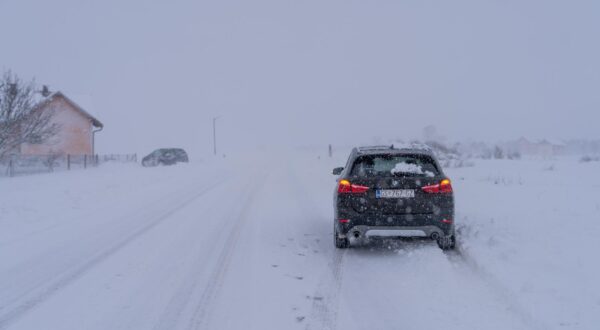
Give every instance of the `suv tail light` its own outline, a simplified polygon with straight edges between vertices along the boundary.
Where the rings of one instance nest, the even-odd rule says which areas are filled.
[[[340,180],[339,182],[338,189],[338,193],[346,194],[347,193],[353,194],[364,193],[368,191],[370,187],[360,185],[352,184],[347,180]]]
[[[441,193],[452,193],[453,191],[451,183],[452,182],[448,179],[443,179],[439,184],[431,185],[426,186],[422,187],[422,190],[427,193],[434,193],[432,194]]]

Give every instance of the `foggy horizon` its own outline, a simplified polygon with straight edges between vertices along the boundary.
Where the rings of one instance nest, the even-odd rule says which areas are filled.
[[[600,1],[526,0],[182,0],[164,1],[0,0],[0,229],[0,330],[62,329],[249,330],[481,329],[490,330],[596,330],[600,321],[600,265],[597,261],[600,203]]]
[[[332,1],[240,1],[212,2],[176,1],[169,4],[149,4],[143,1],[83,3],[65,0],[51,2],[0,0],[0,22],[4,45],[0,54],[0,69],[61,91],[87,109],[106,126],[96,139],[99,153],[144,152],[163,146],[182,146],[194,154],[212,153],[212,117],[217,116],[218,145],[225,152],[265,146],[348,145],[372,142],[376,139],[420,139],[422,128],[434,124],[441,135],[453,140],[501,141],[525,137],[565,139],[580,138],[597,139],[600,98],[600,47],[597,42],[600,4],[592,1],[460,2]]]

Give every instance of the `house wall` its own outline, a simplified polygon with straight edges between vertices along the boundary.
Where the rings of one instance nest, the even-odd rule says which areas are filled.
[[[55,111],[51,121],[60,126],[58,134],[42,144],[23,144],[21,147],[21,154],[28,155],[58,154],[85,155],[92,155],[92,127],[91,120],[78,111],[61,97],[57,97],[43,107],[42,111]]]
[[[565,152],[563,147],[546,141],[538,142],[531,142],[525,139],[521,139],[516,142],[516,150],[523,155],[533,156],[537,157],[548,158],[559,155]]]

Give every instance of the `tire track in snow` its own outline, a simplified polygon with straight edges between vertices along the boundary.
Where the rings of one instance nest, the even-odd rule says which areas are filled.
[[[330,267],[331,272],[322,278],[312,298],[313,300],[310,313],[309,321],[306,327],[307,330],[315,329],[326,330],[332,330],[336,329],[337,325],[338,314],[340,297],[339,296],[341,291],[343,279],[343,263],[346,250],[339,251],[335,250]]]
[[[195,294],[198,290],[199,285],[203,283],[198,279],[201,279],[207,267],[207,259],[205,255],[199,255],[194,261],[191,269],[193,270],[182,279],[182,283],[178,285],[177,291],[173,294],[153,329],[157,330],[164,329],[176,329],[180,323],[180,319],[186,308],[191,304]],[[213,237],[218,238],[227,234],[226,230],[232,231],[228,227],[232,227],[237,224],[232,222],[221,225],[219,232]],[[251,184],[249,183],[235,195],[235,200],[242,200],[246,197],[248,186]],[[233,218],[230,213],[225,216],[217,216],[221,219]],[[233,198],[233,196],[229,195],[224,197],[229,198]],[[217,240],[215,244],[220,243]],[[215,208],[219,206],[214,205]],[[210,257],[208,261],[210,262]]]
[[[7,240],[2,241],[0,244],[0,249],[23,241],[31,240],[35,236],[64,226],[68,226],[75,222],[79,221],[83,218],[91,217],[92,216],[107,208],[110,208],[112,202],[98,201],[89,211],[71,217],[66,219],[62,219],[59,223],[55,223],[48,226],[23,233],[21,236]],[[165,178],[147,183],[142,187],[145,189],[151,189],[167,182],[174,180],[177,177],[171,173],[170,175]]]
[[[332,251],[327,269],[322,276],[312,296],[312,302],[307,320],[306,329],[332,330],[337,328],[338,311],[343,281],[343,263],[346,250],[338,250],[331,244],[326,244],[333,235],[333,231],[323,237],[321,244],[317,247],[321,250]],[[301,207],[306,210],[305,214],[310,218],[316,220],[322,218],[322,215],[317,213],[318,208],[314,207],[316,204],[312,196],[306,188],[306,182],[300,180],[297,176],[297,171],[292,164],[288,163],[288,173],[293,182],[292,186],[296,192],[297,199]],[[333,219],[333,213],[326,228],[330,230]]]
[[[180,202],[166,209],[157,216],[132,232],[124,238],[115,243],[109,248],[101,251],[94,256],[90,258],[85,262],[70,269],[53,279],[50,284],[44,285],[40,288],[36,288],[13,300],[14,305],[12,307],[10,304],[0,307],[0,329],[4,329],[25,315],[31,310],[74,281],[81,277],[95,266],[119,251],[161,223],[168,219],[180,209],[185,207],[223,183],[226,180],[220,180],[187,197],[183,198]]]
[[[254,198],[260,191],[266,181],[268,174],[254,175],[253,176],[257,182],[252,182],[246,187],[247,191],[238,214],[234,216],[235,220],[233,222],[231,231],[225,240],[223,248],[218,257],[215,265],[196,306],[187,328],[190,329],[210,329],[210,318],[211,314],[214,309],[220,291],[222,287],[238,242],[242,232],[248,219],[248,212],[254,200]]]
[[[470,254],[461,246],[460,242],[458,242],[454,251],[444,251],[445,255],[451,263],[458,264],[463,269],[467,270],[482,282],[485,286],[489,288],[498,299],[506,305],[508,311],[519,319],[524,324],[531,329],[544,330],[550,327],[537,320],[529,313],[525,309],[518,301],[517,297],[496,278],[492,273],[487,270]]]

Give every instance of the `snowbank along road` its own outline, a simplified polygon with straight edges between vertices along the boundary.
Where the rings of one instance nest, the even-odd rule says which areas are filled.
[[[600,164],[567,160],[478,161],[473,167],[445,170],[454,181],[460,248],[444,254],[432,241],[406,242],[383,240],[346,250],[335,250],[332,240],[332,193],[336,182],[330,169],[343,163],[345,154],[334,160],[307,152],[293,155],[277,154],[159,168],[143,168],[130,165],[101,167],[95,170],[4,179],[0,184],[0,329],[474,329],[597,329],[600,322],[600,268],[596,254],[600,232]]]

